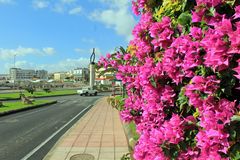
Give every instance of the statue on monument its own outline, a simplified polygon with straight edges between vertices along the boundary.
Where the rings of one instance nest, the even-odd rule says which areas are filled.
[[[93,51],[90,57],[90,64],[95,64],[95,48],[93,48]]]

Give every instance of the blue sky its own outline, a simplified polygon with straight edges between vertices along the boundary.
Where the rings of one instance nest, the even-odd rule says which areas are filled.
[[[44,69],[50,72],[65,71],[79,67],[86,67],[89,61],[93,46],[97,51],[97,57],[104,55],[108,52],[112,52],[117,46],[127,46],[128,42],[131,38],[131,31],[136,23],[135,18],[131,12],[131,4],[129,0],[0,0],[0,73],[8,73],[10,67],[14,67],[14,55],[16,55],[16,67],[38,69]]]

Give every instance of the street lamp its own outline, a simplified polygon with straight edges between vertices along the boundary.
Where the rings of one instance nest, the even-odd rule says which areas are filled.
[[[16,54],[14,54],[14,68],[15,68],[16,56]]]
[[[13,61],[14,59],[14,70],[16,66],[15,67],[16,58],[16,54],[15,53],[13,59],[14,57]],[[13,87],[15,90],[15,82],[16,78],[13,78]],[[11,72],[10,74],[12,74]],[[14,77],[15,77],[15,76],[14,75]]]

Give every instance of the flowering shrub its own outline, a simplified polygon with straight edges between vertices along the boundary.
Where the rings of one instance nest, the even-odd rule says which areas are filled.
[[[134,121],[137,126],[137,131],[141,135],[134,150],[134,158],[138,160],[160,160],[177,159],[181,160],[190,159],[210,160],[227,159],[240,159],[240,109],[239,105],[240,95],[240,4],[239,0],[132,0],[133,12],[137,15],[141,15],[140,20],[133,30],[134,39],[130,41],[129,45],[126,51],[122,48],[112,55],[108,54],[106,58],[101,58],[98,65],[115,70],[117,79],[121,80],[126,87],[127,91],[127,96],[123,110],[121,112],[122,119],[129,122]]]

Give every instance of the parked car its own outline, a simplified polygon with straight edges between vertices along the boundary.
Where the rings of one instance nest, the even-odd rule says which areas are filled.
[[[85,87],[79,90],[77,90],[77,93],[81,96],[85,95],[86,96],[91,95],[89,96],[94,95],[96,96],[98,93],[98,91],[94,89],[92,89],[89,87]]]

